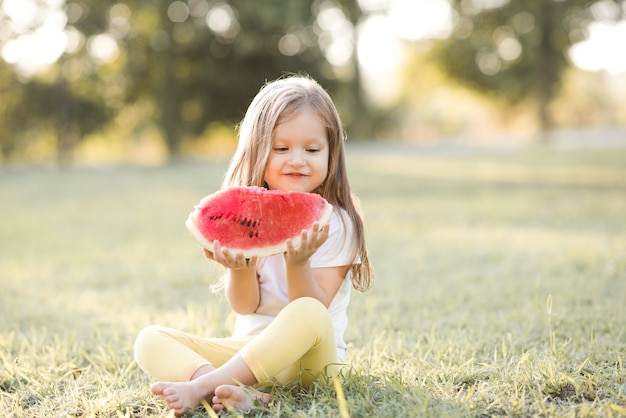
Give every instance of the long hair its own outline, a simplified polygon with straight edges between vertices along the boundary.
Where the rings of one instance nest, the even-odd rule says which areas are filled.
[[[307,76],[298,75],[278,79],[264,85],[251,103],[238,129],[238,146],[223,181],[223,187],[236,186],[265,186],[264,177],[267,163],[272,147],[274,128],[283,121],[288,119],[304,107],[315,110],[326,126],[329,149],[328,171],[326,179],[314,192],[325,198],[329,203],[346,211],[354,227],[355,239],[357,244],[356,255],[361,262],[351,267],[353,285],[357,290],[364,291],[372,285],[374,276],[367,254],[363,221],[358,199],[351,188],[347,177],[344,146],[345,136],[338,112],[329,94],[314,80]]]

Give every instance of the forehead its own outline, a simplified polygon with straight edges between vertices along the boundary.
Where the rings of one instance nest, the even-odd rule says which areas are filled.
[[[288,125],[313,124],[326,128],[327,124],[322,114],[318,110],[311,106],[307,106],[286,110],[280,115],[275,124],[275,129]]]
[[[315,112],[303,110],[293,114],[292,116],[276,125],[272,135],[272,143],[278,142],[288,144],[304,143],[309,144],[329,144],[328,130],[320,117]]]

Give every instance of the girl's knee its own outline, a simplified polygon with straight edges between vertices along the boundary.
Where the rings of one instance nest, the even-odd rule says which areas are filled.
[[[310,297],[301,297],[291,302],[287,306],[294,310],[306,313],[314,317],[323,316],[328,316],[328,310],[322,302],[317,299]]]
[[[163,337],[162,330],[164,329],[162,326],[152,325],[142,329],[137,335],[134,346],[134,356],[136,361],[141,365],[147,357],[161,341],[160,341]]]
[[[309,297],[303,297],[295,300],[288,304],[285,309],[288,317],[301,324],[306,324],[310,327],[319,327],[319,329],[332,328],[332,321],[328,310],[324,304],[315,298]]]
[[[144,344],[155,340],[161,337],[162,333],[160,332],[165,328],[157,325],[151,325],[142,329],[138,334],[135,342],[135,346]]]

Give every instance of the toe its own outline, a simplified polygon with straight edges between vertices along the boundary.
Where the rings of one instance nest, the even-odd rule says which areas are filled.
[[[232,396],[233,394],[233,390],[232,386],[228,385],[220,385],[222,386],[218,386],[215,390],[215,393],[216,397],[221,398],[228,398]]]
[[[164,398],[167,403],[170,404],[175,404],[180,403],[180,397],[175,393],[171,393]]]
[[[156,382],[158,383],[155,383],[150,386],[150,390],[155,394],[158,395],[162,394],[163,391],[166,386],[165,384],[161,382]]]

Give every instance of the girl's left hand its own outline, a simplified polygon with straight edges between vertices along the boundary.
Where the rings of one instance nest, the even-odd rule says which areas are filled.
[[[293,265],[307,263],[309,259],[326,240],[328,237],[330,225],[326,224],[320,230],[319,223],[314,223],[312,227],[308,230],[303,230],[300,237],[301,241],[298,247],[296,249],[291,239],[287,239],[287,252],[284,253],[285,263]]]

